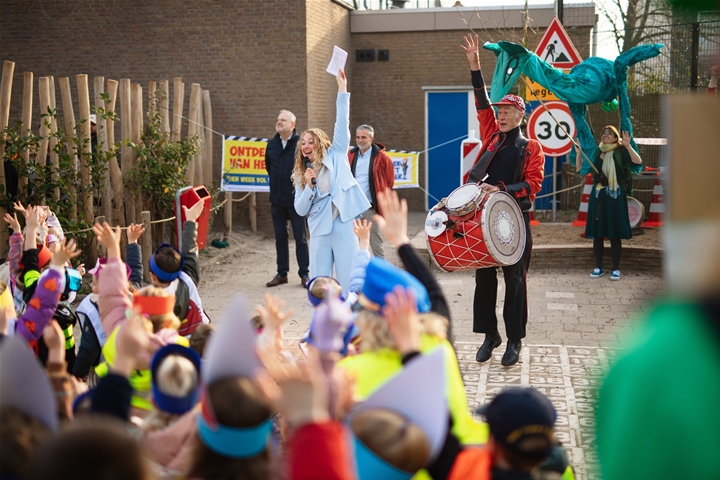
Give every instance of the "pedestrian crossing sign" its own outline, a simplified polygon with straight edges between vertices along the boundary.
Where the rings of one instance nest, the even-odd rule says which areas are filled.
[[[542,60],[560,69],[568,69],[582,62],[579,54],[564,28],[556,16],[554,17],[545,33],[541,39],[535,51],[536,55]]]

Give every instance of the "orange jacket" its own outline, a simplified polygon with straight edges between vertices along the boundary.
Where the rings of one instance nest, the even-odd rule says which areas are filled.
[[[541,189],[544,176],[544,166],[545,160],[542,148],[539,142],[533,139],[530,139],[526,148],[525,155],[525,161],[521,181],[527,183],[527,186],[523,186],[517,189],[512,188],[506,190],[505,185],[499,185],[500,189],[506,191],[518,200],[529,195],[531,203],[534,200],[535,196]],[[489,145],[496,142],[496,135],[500,134],[499,129],[493,108],[489,107],[477,111],[477,116],[480,127],[480,134],[483,141],[480,151],[473,165],[473,167],[485,152]],[[464,175],[464,182],[468,181],[470,171]]]
[[[456,457],[447,480],[491,480],[492,457],[489,451],[485,448],[465,448]]]

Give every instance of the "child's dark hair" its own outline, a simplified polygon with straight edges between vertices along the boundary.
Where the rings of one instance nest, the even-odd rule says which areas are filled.
[[[169,246],[158,248],[154,256],[157,266],[165,272],[172,273],[179,271],[182,265],[182,256],[178,251]]]
[[[216,330],[215,325],[211,324],[203,324],[198,326],[192,334],[189,341],[191,349],[197,353],[201,358],[204,356],[204,352],[207,342]]]
[[[257,332],[261,331],[264,327],[265,326],[261,316],[260,315],[256,315],[251,318],[251,324],[255,331]]]

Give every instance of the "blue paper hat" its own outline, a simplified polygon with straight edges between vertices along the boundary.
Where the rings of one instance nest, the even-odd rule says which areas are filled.
[[[184,257],[180,251],[175,246],[165,243],[158,247],[150,259],[149,264],[151,272],[162,282],[171,282],[179,277],[184,267]],[[157,252],[166,247],[168,247],[174,250],[179,254],[180,254],[181,262],[180,268],[175,272],[167,272],[161,269],[156,263],[155,258]]]
[[[308,300],[314,307],[318,307],[322,303],[323,299],[322,297],[318,298],[311,293],[311,288],[313,283],[317,280],[321,278],[325,278],[329,279],[333,281],[339,285],[339,283],[335,278],[328,276],[318,276],[308,281],[307,292]]]
[[[348,416],[348,424],[355,415],[361,412],[374,409],[389,410],[400,414],[421,428],[427,437],[431,446],[429,461],[435,460],[440,452],[444,443],[448,426],[448,409],[445,394],[445,377],[444,352],[442,348],[438,348],[431,352],[411,360],[402,371],[383,385],[364,402],[356,406]],[[358,480],[405,480],[410,478],[417,472],[404,472],[389,464],[367,448],[350,430]]]
[[[192,409],[197,404],[200,379],[200,370],[201,360],[197,353],[190,349],[184,346],[176,344],[170,344],[157,351],[152,360],[151,365],[151,372],[153,400],[158,409],[165,412],[173,414],[180,415]],[[156,373],[162,362],[166,357],[173,354],[181,356],[191,361],[196,370],[198,383],[193,390],[183,397],[172,396],[162,392],[157,383],[156,378]]]
[[[400,286],[413,291],[416,299],[418,311],[421,313],[429,311],[431,305],[427,290],[419,280],[409,273],[397,267],[382,259],[375,257],[370,260],[367,268],[365,280],[359,300],[362,306],[367,309],[378,311],[385,305],[385,295],[392,292],[395,287]]]
[[[238,296],[226,311],[222,319],[218,324],[218,329],[208,342],[205,359],[202,363],[203,384],[209,385],[218,380],[230,377],[240,377],[253,378],[262,366],[256,351],[255,334],[245,307],[242,297]],[[201,402],[202,409],[198,416],[198,432],[201,439],[206,446],[220,455],[233,458],[247,458],[260,454],[267,446],[273,422],[269,419],[253,427],[240,428],[223,425],[218,422],[212,408],[206,389]]]

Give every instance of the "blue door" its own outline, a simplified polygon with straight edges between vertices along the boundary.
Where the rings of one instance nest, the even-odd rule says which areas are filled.
[[[426,149],[431,149],[426,154],[426,187],[429,194],[427,198],[427,209],[435,205],[439,199],[446,197],[456,188],[460,185],[460,173],[461,163],[460,152],[462,139],[468,135],[468,92],[427,92],[426,123]],[[456,140],[437,148],[432,148],[455,139]]]

